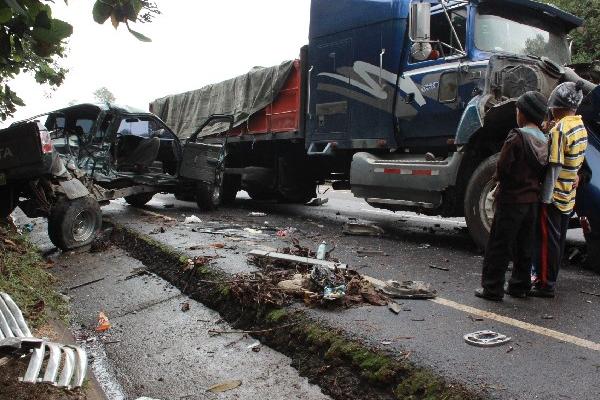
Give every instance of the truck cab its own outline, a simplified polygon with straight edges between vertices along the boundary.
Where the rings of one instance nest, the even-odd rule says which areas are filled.
[[[313,0],[308,55],[308,95],[306,145],[309,156],[336,158],[339,177],[346,171],[352,192],[374,206],[394,210],[408,210],[443,216],[465,216],[474,239],[482,246],[491,225],[493,210],[490,194],[496,155],[510,129],[516,126],[514,101],[524,92],[536,89],[547,96],[560,82],[580,79],[567,65],[570,61],[569,31],[582,25],[582,20],[555,7],[529,0],[503,0],[440,1],[430,0],[341,0],[334,3],[323,0]],[[587,91],[595,86],[588,82]]]

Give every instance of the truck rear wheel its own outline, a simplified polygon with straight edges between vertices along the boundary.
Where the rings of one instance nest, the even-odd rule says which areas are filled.
[[[150,202],[154,195],[154,193],[140,193],[134,195],[128,196],[124,198],[127,203],[135,207],[142,207],[148,203],[149,202]]]
[[[484,161],[474,172],[468,184],[465,195],[464,210],[466,222],[471,236],[479,248],[485,249],[491,228],[495,211],[492,193],[496,183],[492,179],[496,169],[496,165],[499,158],[499,154],[495,154]]]
[[[92,243],[102,226],[102,217],[100,207],[97,201],[89,196],[71,200],[62,197],[52,208],[48,220],[48,234],[50,239],[54,245],[64,251],[75,249]]]
[[[13,187],[0,187],[0,218],[4,219],[9,217],[16,207],[17,199]]]

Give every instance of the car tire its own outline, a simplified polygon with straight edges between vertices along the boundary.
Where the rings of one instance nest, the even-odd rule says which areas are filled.
[[[149,202],[150,202],[154,195],[154,193],[140,193],[135,195],[127,196],[124,198],[126,202],[134,207],[142,207],[148,203]]]
[[[65,198],[59,199],[50,210],[50,215],[48,218],[48,234],[51,241],[55,246],[64,251],[68,251],[91,244],[101,229],[102,225],[102,216],[99,204],[94,198],[88,196],[71,200]]]
[[[7,186],[0,188],[0,218],[5,219],[9,217],[12,213],[16,207],[17,201],[16,196],[12,187]]]
[[[496,154],[483,161],[475,171],[470,179],[466,189],[464,205],[464,212],[467,225],[470,234],[477,246],[481,249],[485,249],[489,236],[494,215],[493,200],[491,197],[491,193],[495,186],[493,179],[496,169],[497,162],[500,154]]]

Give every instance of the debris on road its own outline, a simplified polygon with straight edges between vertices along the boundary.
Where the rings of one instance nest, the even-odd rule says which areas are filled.
[[[255,342],[247,346],[247,350],[248,349],[254,352],[260,352],[262,346],[260,342],[258,341]]]
[[[218,393],[220,393],[232,390],[242,385],[242,381],[240,380],[230,380],[214,385],[207,389],[207,392]]]
[[[449,272],[450,270],[450,269],[446,267],[442,267],[431,264],[430,263],[429,268],[444,271]]]
[[[287,227],[287,228],[279,230],[276,232],[276,236],[281,237],[287,237],[292,234],[298,231],[296,228],[291,227]]]
[[[430,244],[426,244],[426,243],[421,245],[417,248],[422,249],[428,249],[432,246]]]
[[[394,298],[409,299],[431,299],[437,297],[437,292],[431,288],[430,284],[420,281],[405,281],[401,282],[389,280],[383,288],[383,292],[389,296]]]
[[[175,222],[177,221],[173,218],[157,213],[147,210],[140,210],[140,211],[142,214],[156,218],[162,219],[165,222]]]
[[[391,311],[396,314],[400,314],[401,310],[401,306],[397,303],[393,301],[390,301],[388,304],[388,309]]]
[[[507,354],[512,352],[513,350],[514,352],[514,347],[510,346],[509,346],[508,350],[506,352]]]
[[[600,297],[600,293],[597,293],[585,291],[580,291],[581,294],[589,295],[591,296]]]
[[[266,213],[262,212],[250,212],[248,215],[248,216],[253,217],[266,217],[267,215]]]
[[[325,266],[330,268],[347,269],[347,265],[339,263],[333,261],[321,260],[307,256],[299,256],[291,254],[287,254],[275,252],[271,252],[259,250],[253,250],[247,254],[252,257],[271,259],[279,260],[285,262],[289,262],[302,264],[309,265],[320,265]]]
[[[479,322],[484,321],[484,319],[480,317],[476,317],[472,315],[468,315],[468,317],[471,321],[475,322]]]
[[[189,301],[187,301],[181,304],[181,310],[182,312],[186,312],[190,311],[190,305]]]
[[[98,323],[96,329],[97,332],[104,332],[110,329],[111,329],[112,326],[108,318],[104,312],[100,312],[99,315],[98,319]]]
[[[151,235],[155,235],[159,234],[167,232],[165,231],[167,230],[163,227],[159,227],[152,230],[149,234]]]
[[[202,220],[196,216],[194,215],[185,218],[184,223],[185,224],[197,224],[202,223]]]
[[[466,334],[464,337],[465,342],[470,345],[478,347],[483,347],[485,348],[501,346],[509,342],[513,339],[505,335],[488,330]]]
[[[554,318],[554,316],[546,314],[544,314],[543,316],[542,314],[542,319],[549,320],[555,319]]]
[[[312,206],[314,207],[321,206],[328,203],[330,199],[326,198],[318,198],[318,197],[312,199],[304,205],[308,206]]]
[[[354,236],[382,236],[386,233],[383,229],[375,225],[369,224],[365,224],[357,223],[351,222],[353,223],[346,223],[343,228],[342,232],[347,235]]]

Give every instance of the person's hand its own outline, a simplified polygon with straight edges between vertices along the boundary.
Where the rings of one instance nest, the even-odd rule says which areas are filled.
[[[557,121],[555,120],[549,120],[545,122],[542,127],[542,130],[547,133],[554,128],[557,123]]]

